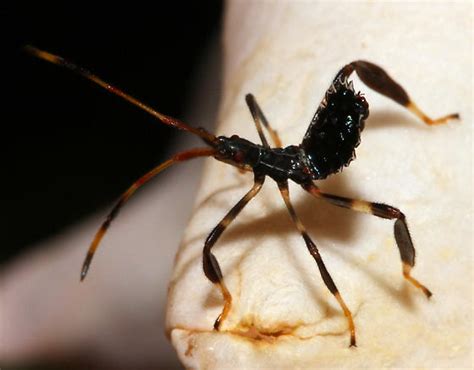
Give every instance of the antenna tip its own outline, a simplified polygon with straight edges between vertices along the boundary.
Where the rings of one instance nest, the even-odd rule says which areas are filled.
[[[42,59],[55,64],[63,64],[64,62],[65,61],[61,58],[55,55],[45,51],[39,49],[31,45],[25,45],[23,48],[24,51],[40,59]]]
[[[88,272],[92,258],[93,254],[89,250],[82,266],[80,277],[80,281],[82,282],[85,278]]]
[[[88,268],[87,266],[84,266],[82,269],[80,276],[80,281],[82,282],[85,278],[87,274]]]
[[[27,44],[28,45],[25,45],[21,48],[26,52],[27,52],[31,54],[36,54],[38,50],[38,49],[31,45]]]

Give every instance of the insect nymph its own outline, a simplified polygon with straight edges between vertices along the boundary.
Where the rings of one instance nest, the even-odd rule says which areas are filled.
[[[85,278],[93,256],[108,227],[123,205],[139,187],[173,164],[193,158],[211,156],[218,160],[254,174],[254,185],[230,210],[210,233],[204,243],[203,254],[203,269],[206,277],[221,290],[224,300],[224,306],[214,325],[216,331],[231,310],[232,296],[226,287],[218,261],[212,252],[213,247],[223,232],[249,202],[260,190],[266,178],[270,177],[276,182],[289,214],[317,265],[325,285],[337,300],[347,320],[350,333],[350,346],[356,346],[355,328],[351,312],[345,303],[325,265],[319,252],[296,213],[290,201],[288,185],[288,180],[292,180],[313,196],[337,206],[394,220],[394,235],[401,256],[403,276],[429,298],[432,293],[410,274],[415,262],[415,250],[408,228],[405,216],[399,209],[385,204],[347,198],[322,192],[313,181],[323,179],[347,166],[355,156],[355,148],[360,144],[360,136],[369,113],[369,107],[364,97],[355,91],[349,77],[355,71],[362,82],[377,92],[393,100],[408,109],[428,125],[442,124],[451,119],[459,119],[459,114],[452,114],[436,119],[431,119],[418,108],[402,87],[381,68],[367,61],[354,61],[343,67],[336,75],[317,110],[300,144],[283,147],[276,131],[272,129],[254,97],[250,93],[245,97],[262,144],[256,144],[235,135],[229,137],[221,136],[217,137],[203,129],[191,127],[177,119],[162,114],[102,80],[88,71],[60,57],[32,47],[26,47],[27,51],[40,58],[68,68],[146,111],[163,123],[194,134],[201,138],[207,146],[178,153],[140,178],[123,194],[98,231],[89,249],[81,270],[81,281]],[[275,145],[271,148],[264,133],[264,128],[268,131]]]

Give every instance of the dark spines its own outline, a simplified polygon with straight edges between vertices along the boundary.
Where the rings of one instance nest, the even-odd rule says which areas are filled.
[[[336,80],[327,93],[322,103],[315,114],[302,142],[301,147],[306,153],[308,165],[312,171],[314,179],[324,179],[329,175],[339,171],[350,163],[355,157],[355,148],[360,144],[360,133],[364,127],[364,122],[368,115],[368,105],[364,98],[352,90],[352,84],[345,81]]]

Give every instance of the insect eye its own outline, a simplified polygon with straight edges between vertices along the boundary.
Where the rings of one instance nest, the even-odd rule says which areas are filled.
[[[239,150],[233,153],[233,159],[238,163],[240,163],[244,161],[245,157],[244,152]]]

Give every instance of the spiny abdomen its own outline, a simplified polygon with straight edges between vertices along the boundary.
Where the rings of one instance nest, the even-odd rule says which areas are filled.
[[[351,82],[343,81],[336,81],[328,91],[323,101],[319,107],[305,135],[301,147],[307,156],[307,164],[313,173],[313,179],[323,179],[330,175],[339,171],[350,163],[355,157],[355,148],[360,144],[360,134],[364,127],[364,122],[368,115],[368,104],[362,96],[354,93]]]

